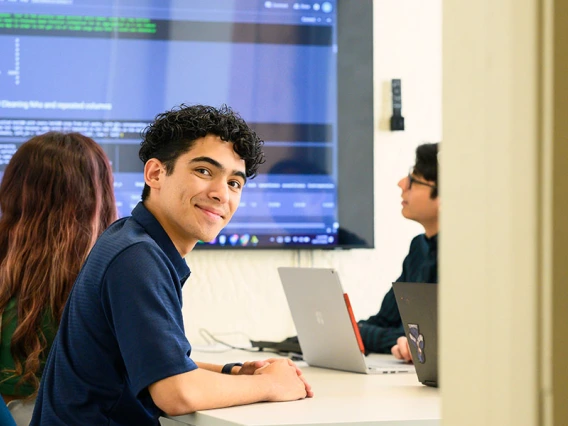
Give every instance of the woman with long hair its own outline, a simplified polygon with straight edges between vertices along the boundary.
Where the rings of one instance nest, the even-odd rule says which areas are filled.
[[[29,423],[43,368],[70,292],[81,267],[96,239],[116,218],[112,173],[108,159],[101,147],[89,137],[76,133],[51,132],[31,138],[17,150],[6,167],[0,187],[0,392],[19,425]],[[19,421],[17,410],[25,418]]]

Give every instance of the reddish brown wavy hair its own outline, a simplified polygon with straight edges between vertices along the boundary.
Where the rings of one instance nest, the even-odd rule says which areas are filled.
[[[55,324],[59,324],[68,296],[81,267],[97,237],[115,220],[117,215],[113,190],[113,180],[109,161],[101,147],[91,139],[78,133],[68,133],[50,132],[33,138],[22,145],[13,156],[5,170],[0,187],[0,313],[12,298],[17,298],[17,327],[11,341],[11,351],[15,361],[15,374],[23,376],[18,383],[28,383],[38,389],[39,381],[36,375],[40,369],[40,360],[47,356],[47,342],[41,330],[42,319],[45,314],[51,315]]]

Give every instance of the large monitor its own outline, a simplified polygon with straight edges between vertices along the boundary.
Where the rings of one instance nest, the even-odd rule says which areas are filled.
[[[78,131],[101,143],[113,164],[118,214],[128,216],[142,195],[142,164],[138,157],[141,132],[156,115],[180,104],[229,105],[241,115],[265,141],[266,163],[260,168],[258,177],[246,184],[240,207],[232,220],[214,241],[200,246],[211,248],[336,248],[373,247],[373,159],[372,0],[291,1],[227,0],[15,0],[3,2],[0,18],[0,174],[18,146],[31,137],[51,130]]]

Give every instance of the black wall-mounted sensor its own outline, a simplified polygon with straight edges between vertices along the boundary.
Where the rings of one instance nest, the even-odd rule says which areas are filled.
[[[401,79],[392,79],[391,82],[392,100],[392,104],[393,112],[390,121],[390,127],[391,131],[404,131],[404,118],[402,115],[402,107],[401,84]]]

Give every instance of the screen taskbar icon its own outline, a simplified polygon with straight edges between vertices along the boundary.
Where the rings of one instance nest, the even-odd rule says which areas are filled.
[[[220,248],[227,247],[237,247],[250,248],[260,246],[265,246],[274,248],[290,246],[291,247],[314,246],[333,246],[337,244],[337,234],[289,235],[257,235],[246,233],[241,234],[235,233],[231,234],[221,234],[209,242],[198,241],[198,246],[212,246]]]
[[[257,246],[260,241],[259,237],[255,235],[251,235],[247,233],[241,235],[234,233],[236,234],[228,234],[230,235],[220,234],[219,236],[208,242],[206,242],[199,240],[197,244],[202,246],[206,245],[223,247],[224,246],[233,247],[238,246],[242,247],[253,246]]]

